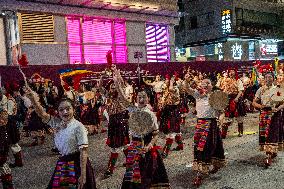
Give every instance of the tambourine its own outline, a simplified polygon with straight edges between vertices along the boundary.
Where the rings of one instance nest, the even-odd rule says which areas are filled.
[[[276,87],[278,88],[274,88],[271,92],[272,96],[271,94],[271,100],[274,102],[284,102],[284,88]]]
[[[215,109],[218,110],[223,110],[228,106],[229,102],[228,94],[220,90],[218,90],[213,92],[212,92],[209,97],[209,105]]]
[[[130,117],[128,121],[129,127],[130,130],[136,134],[141,135],[146,134],[151,131],[151,130],[153,123],[152,117],[150,113],[143,111],[137,111],[130,114]]]

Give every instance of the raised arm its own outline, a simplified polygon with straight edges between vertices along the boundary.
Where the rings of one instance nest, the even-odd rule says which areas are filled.
[[[189,81],[184,80],[182,86],[183,90],[188,94],[193,96],[193,94],[197,91],[195,89],[191,88],[191,84],[189,83],[187,82]]]
[[[65,87],[66,83],[64,81],[62,76],[60,76],[60,83],[64,91],[64,94],[66,94],[66,90]]]
[[[125,85],[124,79],[122,77],[120,72],[119,71],[117,77],[120,84],[122,88],[123,88],[127,87]]]
[[[35,111],[42,120],[44,123],[48,123],[49,119],[50,121],[50,116],[44,109],[41,105],[39,101],[39,98],[37,94],[33,91],[32,90],[30,87],[26,86],[25,91],[28,98],[30,99],[33,106],[35,110]]]
[[[131,104],[128,100],[125,94],[124,93],[123,89],[120,82],[119,83],[119,78],[118,78],[120,74],[119,75],[119,70],[118,70],[115,68],[113,68],[113,79],[116,89],[118,93],[118,96],[121,101],[122,105],[126,107],[129,107]]]
[[[174,91],[174,78],[172,77],[170,81],[169,90],[170,91]]]
[[[103,76],[100,76],[100,78],[97,84],[98,90],[99,88],[100,93],[106,95],[106,91],[104,90],[103,83]]]

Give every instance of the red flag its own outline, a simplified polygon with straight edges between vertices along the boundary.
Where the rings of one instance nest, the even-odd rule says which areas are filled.
[[[19,65],[23,67],[27,66],[28,64],[28,62],[26,54],[22,54],[21,58],[18,60]]]
[[[106,56],[107,60],[107,64],[110,69],[112,65],[112,51],[110,51],[112,50],[108,51]]]

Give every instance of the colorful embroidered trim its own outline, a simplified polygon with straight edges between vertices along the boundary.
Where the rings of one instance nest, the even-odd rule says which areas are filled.
[[[77,187],[77,181],[75,171],[75,165],[74,161],[65,162],[63,161],[59,161],[56,166],[56,171],[54,177],[53,183],[52,185],[52,189],[66,188],[71,189],[76,189]]]
[[[119,154],[117,153],[111,153],[111,156],[109,160],[108,170],[109,170],[112,174],[115,168],[115,165],[117,161],[118,157]]]
[[[210,126],[211,121],[209,120],[202,119],[198,119],[197,124],[195,128],[194,141],[193,146],[197,147],[197,150],[202,151],[203,151],[206,144],[207,138],[209,132]]]
[[[141,176],[139,164],[141,158],[145,153],[143,142],[139,141],[132,141],[129,147],[128,148],[128,152],[126,160],[126,172],[124,177],[125,179],[125,181],[129,181],[129,182],[141,184]]]
[[[271,124],[272,111],[261,111],[260,116],[259,129],[259,133],[260,139],[261,137],[260,143],[263,144],[266,142],[266,137],[268,136],[270,124]]]

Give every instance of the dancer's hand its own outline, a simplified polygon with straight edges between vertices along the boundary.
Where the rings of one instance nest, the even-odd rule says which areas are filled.
[[[23,91],[27,94],[31,93],[32,91],[29,86],[24,86],[23,89]]]
[[[113,71],[116,70],[116,65],[112,65],[111,68]]]
[[[39,98],[37,94],[28,86],[24,86],[23,89],[23,90],[27,96],[27,97],[32,98],[36,98],[34,99],[39,100]]]
[[[150,142],[145,148],[146,153],[147,152],[151,150],[153,146]]]
[[[261,104],[259,108],[262,109],[266,108],[268,106],[262,105]]]
[[[184,80],[186,80],[190,79],[190,74],[188,73],[186,74],[185,75]]]
[[[118,80],[117,75],[113,75],[113,79],[114,83],[118,83]]]
[[[79,179],[78,185],[78,189],[83,189],[86,182],[86,174],[82,174]]]
[[[279,111],[278,108],[272,108],[272,112],[274,112],[274,113]]]

